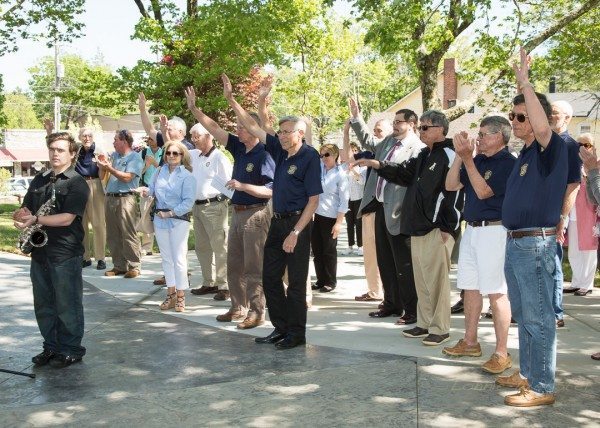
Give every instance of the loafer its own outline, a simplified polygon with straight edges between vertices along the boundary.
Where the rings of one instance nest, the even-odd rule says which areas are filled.
[[[289,335],[286,335],[283,339],[275,343],[275,347],[279,350],[291,349],[298,346],[305,345],[306,341],[305,337],[301,337]]]
[[[383,318],[388,317],[393,315],[393,312],[382,309],[379,310],[374,312],[371,312],[369,313],[369,317],[376,318]]]
[[[31,361],[37,366],[42,366],[47,364],[58,354],[51,350],[48,350],[44,349],[41,353],[33,357],[32,357]]]
[[[497,376],[494,382],[498,385],[514,389],[518,389],[522,387],[529,387],[528,380],[521,377],[518,370],[517,370],[508,376]]]
[[[359,296],[355,296],[355,301],[378,301],[383,300],[371,297],[368,293],[366,293],[364,294]]]
[[[82,267],[84,268],[88,267],[92,265],[92,261],[90,260],[83,260],[82,263]]]
[[[58,354],[50,361],[50,365],[55,368],[63,368],[75,363],[82,361],[82,356],[77,356]]]
[[[112,269],[108,271],[106,271],[104,275],[108,277],[111,277],[123,275],[127,272],[126,271],[122,271],[115,268]]]
[[[561,328],[565,326],[565,324],[564,319],[560,319],[556,321],[556,324],[557,328]]]
[[[589,294],[592,294],[592,290],[580,290],[582,289],[575,291],[574,294],[576,296],[583,297]]]
[[[577,287],[569,287],[567,288],[563,288],[563,293],[573,293],[579,290],[581,288]]]
[[[324,285],[319,285],[315,283],[311,285],[311,289],[314,290],[318,290],[322,288],[323,286]]]
[[[258,337],[254,339],[256,344],[272,344],[276,343],[284,338],[286,335],[282,333],[275,329],[272,333],[265,337]]]
[[[591,358],[594,360],[600,360],[600,352],[596,353],[595,353],[591,355]]]
[[[248,318],[248,316],[245,320],[240,323],[238,323],[236,327],[239,329],[251,329],[259,326],[264,324],[264,319],[258,318]]]
[[[218,292],[218,287],[216,286],[204,286],[204,285],[198,288],[191,289],[190,292],[195,295],[200,295],[213,294]]]
[[[522,407],[530,407],[537,406],[554,404],[555,400],[555,395],[551,393],[549,394],[538,394],[534,392],[527,387],[522,387],[518,393],[509,395],[504,398],[504,404],[511,406]]]
[[[124,274],[124,278],[125,278],[129,279],[138,277],[140,275],[140,271],[137,269],[131,269]]]
[[[98,260],[96,268],[98,270],[105,270],[106,268],[106,264],[104,260]]]
[[[325,285],[319,289],[319,292],[323,293],[327,293],[332,291],[335,290],[336,287],[331,285]]]
[[[423,344],[429,346],[436,346],[449,340],[450,335],[448,333],[446,334],[439,335],[435,334],[430,334],[425,337],[422,341]]]
[[[216,320],[220,322],[230,322],[234,321],[237,322],[245,320],[246,316],[242,313],[238,312],[233,312],[230,310],[223,314],[216,316]]]
[[[412,314],[406,314],[406,313],[400,317],[395,323],[397,325],[406,325],[415,324],[417,321],[417,316]]]
[[[213,296],[214,300],[220,301],[224,301],[229,299],[230,297],[230,292],[227,290],[218,290],[216,294]]]
[[[413,327],[415,328],[404,330],[403,329],[402,334],[407,337],[414,338],[418,338],[428,336],[429,333],[427,329],[425,329],[418,327]]]
[[[501,356],[495,352],[487,362],[482,365],[482,370],[494,374],[499,374],[512,367],[512,362],[510,354],[505,357]]]
[[[443,348],[442,353],[446,355],[453,356],[462,357],[460,356],[479,357],[482,355],[481,347],[479,343],[475,345],[468,345],[464,339],[460,339],[455,346],[451,347],[447,347]]]
[[[462,298],[456,303],[456,304],[451,307],[451,314],[461,313],[464,312],[464,302]]]
[[[155,279],[153,282],[153,285],[162,286],[166,285],[166,280],[164,276],[160,277],[162,278]]]

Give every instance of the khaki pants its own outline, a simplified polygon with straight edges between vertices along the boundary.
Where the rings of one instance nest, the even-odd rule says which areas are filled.
[[[203,205],[195,204],[193,210],[195,246],[195,251],[200,264],[203,280],[202,285],[207,287],[217,285],[219,290],[227,290],[227,239],[228,217],[228,206],[226,202],[222,201]],[[215,277],[213,277],[213,254],[215,263]]]
[[[99,178],[86,180],[90,192],[82,222],[84,230],[84,238],[83,242],[84,248],[84,260],[89,260],[93,257],[97,260],[104,260],[105,256],[106,238],[105,205],[105,196],[102,184]],[[91,240],[89,230],[90,224],[93,231],[93,253],[90,252]]]
[[[375,213],[368,213],[363,215],[362,216],[362,234],[363,252],[365,276],[367,281],[368,293],[369,296],[376,299],[383,299],[383,288],[378,267],[375,240]]]
[[[114,268],[121,271],[127,271],[135,269],[140,269],[140,246],[136,228],[136,223],[139,217],[138,206],[134,195],[129,195],[121,197],[106,196],[105,212],[107,235],[107,243],[110,250],[113,262]]]
[[[450,282],[449,278],[450,264],[450,258],[454,244],[454,240],[450,235],[445,243],[443,242],[440,229],[435,229],[424,236],[411,236],[411,249],[413,269],[418,300],[417,305],[417,327],[428,329],[430,334],[440,335],[449,333],[450,325]]]
[[[154,233],[147,234],[145,233],[141,233],[141,248],[142,254],[148,253],[153,251]],[[140,197],[140,212],[142,215],[145,211],[147,206],[150,202],[150,197]]]

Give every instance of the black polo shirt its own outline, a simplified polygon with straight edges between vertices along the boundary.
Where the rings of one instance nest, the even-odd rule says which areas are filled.
[[[84,231],[82,224],[82,220],[89,194],[89,189],[84,179],[71,167],[62,173],[58,174],[54,183],[55,195],[55,206],[48,215],[67,213],[75,214],[75,218],[69,226],[59,227],[42,227],[48,236],[48,242],[45,246],[33,249],[32,258],[40,262],[47,259],[53,262],[60,262],[79,255],[83,255],[84,251],[83,243]],[[51,198],[53,185],[52,180],[53,175],[51,169],[34,177],[23,202],[22,206],[27,207],[34,215],[44,203]]]
[[[248,152],[246,152],[246,146],[241,142],[237,136],[230,133],[228,137],[226,148],[232,155],[234,159],[232,178],[240,182],[260,186],[265,186],[271,189],[274,176],[275,164],[272,157],[265,149],[265,145],[260,142]],[[242,191],[235,190],[232,199],[232,204],[245,205],[251,205],[268,202],[269,198],[259,198]]]
[[[95,143],[92,143],[89,150],[85,150],[83,146],[79,151],[79,153],[75,167],[75,171],[81,175],[85,177],[99,178],[99,169],[96,163],[93,161],[96,147]]]
[[[520,153],[507,182],[505,196],[502,207],[502,220],[505,227],[510,230],[529,228],[554,227],[558,224],[567,182],[568,162],[566,146],[560,136],[553,132],[549,144],[545,150],[536,140],[528,147],[524,146]]]
[[[267,134],[266,143],[266,149],[271,155],[276,165],[273,188],[273,208],[276,213],[286,213],[304,210],[308,202],[309,197],[323,193],[321,182],[321,169],[319,153],[313,148],[303,143],[298,152],[292,156],[288,157],[288,152],[283,149],[277,137]]]
[[[568,175],[567,182],[568,184],[577,183],[581,183],[581,175],[582,161],[579,155],[579,145],[577,141],[573,139],[567,131],[559,134],[564,141],[567,147],[568,165]]]
[[[460,174],[460,181],[464,185],[465,193],[465,205],[463,213],[465,221],[469,222],[478,221],[489,221],[500,220],[502,217],[502,205],[506,188],[506,183],[517,159],[510,154],[506,148],[504,148],[492,156],[488,157],[482,154],[477,155],[474,159],[475,166],[493,192],[493,196],[485,199],[479,199],[473,188],[464,165],[461,169]]]

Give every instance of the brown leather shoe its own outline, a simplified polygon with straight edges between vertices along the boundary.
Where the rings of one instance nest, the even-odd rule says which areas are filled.
[[[512,367],[512,362],[510,354],[507,354],[507,357],[503,357],[496,353],[494,353],[487,362],[482,365],[482,369],[489,373],[495,374],[499,374]]]
[[[218,287],[216,286],[204,286],[204,285],[198,288],[191,289],[190,292],[195,295],[200,295],[213,294],[218,292]]]
[[[264,324],[264,319],[256,318],[251,318],[247,317],[243,322],[237,324],[237,328],[240,329],[250,329]]]
[[[554,404],[555,400],[555,396],[553,393],[545,394],[537,394],[531,390],[527,387],[522,387],[518,393],[509,395],[504,398],[504,402],[506,405],[520,407],[529,407]]]
[[[447,347],[443,348],[442,353],[451,356],[455,356],[459,357],[461,356],[480,357],[482,354],[481,347],[479,343],[475,345],[471,346],[466,343],[463,339],[460,339],[455,346],[451,347]]]
[[[214,300],[220,301],[224,301],[229,299],[230,297],[230,292],[227,290],[218,290],[214,297],[213,296]]]
[[[230,310],[224,314],[218,315],[216,318],[217,321],[222,322],[233,322],[231,321],[238,322],[243,321],[247,318],[246,317],[243,313],[237,312],[233,312]]]
[[[108,277],[111,277],[123,275],[127,272],[126,271],[122,271],[115,268],[112,269],[107,271],[106,270],[104,275]]]
[[[508,376],[500,376],[496,377],[495,383],[498,385],[515,389],[523,387],[529,387],[528,380],[521,378],[520,374],[518,369],[514,373]]]
[[[154,280],[153,283],[155,285],[162,286],[166,285],[166,280],[164,276],[161,276],[163,277]]]
[[[359,296],[357,296],[355,297],[355,301],[380,301],[383,299],[379,299],[372,297],[367,293],[364,294]]]
[[[124,278],[125,278],[129,279],[138,277],[140,275],[140,271],[137,269],[133,269],[128,271],[124,274]]]

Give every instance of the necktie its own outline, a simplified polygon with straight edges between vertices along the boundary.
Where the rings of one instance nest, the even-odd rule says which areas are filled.
[[[377,182],[375,195],[376,195],[377,200],[382,201],[382,194],[384,186],[385,180],[380,176],[379,175]],[[398,141],[391,147],[388,153],[385,158],[385,161],[389,161],[393,156],[397,148],[401,146],[401,142],[399,141]]]

